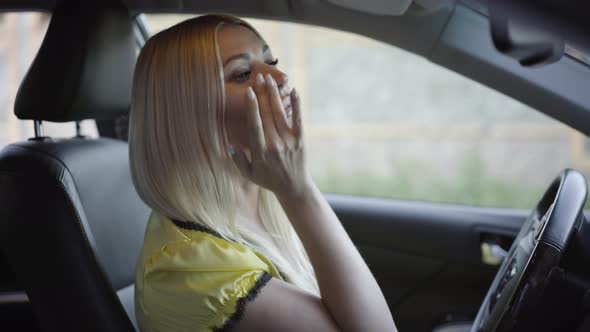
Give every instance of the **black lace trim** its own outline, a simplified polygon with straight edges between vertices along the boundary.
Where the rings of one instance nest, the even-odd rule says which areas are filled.
[[[271,279],[272,275],[266,272],[264,272],[259,278],[256,282],[254,286],[248,291],[247,295],[238,299],[235,310],[231,317],[225,322],[223,326],[213,329],[214,332],[224,332],[231,331],[242,318],[244,313],[246,304],[254,300],[257,296],[261,290]]]
[[[220,234],[211,229],[207,227],[190,222],[177,220],[175,219],[171,219],[174,224],[179,227],[185,229],[204,232],[225,240]]]
[[[282,278],[284,280],[282,281],[287,281],[286,275],[284,275],[277,267],[278,272]]]
[[[204,232],[212,235],[224,240],[229,241],[236,243],[238,242],[236,242],[231,240],[225,239],[218,233],[211,229],[207,227],[190,222],[185,221],[181,221],[174,219],[171,218],[172,222],[177,226],[181,228],[191,230]],[[278,271],[283,280],[286,281],[287,279],[285,275],[277,268]]]

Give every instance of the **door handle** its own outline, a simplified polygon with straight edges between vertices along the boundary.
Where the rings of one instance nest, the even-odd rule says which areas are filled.
[[[499,265],[507,255],[509,253],[499,245],[495,243],[489,242],[481,242],[482,262],[485,264],[495,266]]]

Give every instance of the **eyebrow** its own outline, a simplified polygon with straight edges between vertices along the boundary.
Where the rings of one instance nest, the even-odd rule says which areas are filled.
[[[224,64],[223,62],[223,67],[224,67],[230,62],[234,60],[239,59],[250,60],[250,54],[246,53],[239,53],[241,54],[236,54],[232,56],[225,60]],[[263,54],[267,51],[269,50],[269,46],[265,44],[262,48],[262,52]]]

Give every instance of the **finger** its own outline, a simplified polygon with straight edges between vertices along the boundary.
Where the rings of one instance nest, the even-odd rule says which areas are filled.
[[[236,151],[232,149],[231,151],[230,149],[230,155],[242,175],[243,176],[249,178],[251,174],[251,165],[246,156],[244,152],[241,150]]]
[[[261,120],[264,131],[264,135],[268,142],[278,142],[279,138],[274,122],[270,107],[268,98],[265,87],[265,82],[262,74],[258,73],[256,78],[255,91],[258,103],[260,115]]]
[[[291,99],[292,121],[293,133],[297,140],[301,141],[303,137],[303,129],[301,109],[301,103],[299,94],[295,88],[293,88],[290,95]]]
[[[271,110],[277,131],[280,136],[285,140],[287,133],[290,133],[283,105],[277,86],[276,81],[272,78],[270,74],[267,74],[266,81],[266,88],[269,98],[268,97]]]
[[[261,117],[260,119],[259,107],[256,96],[253,91],[251,87],[248,87],[246,93],[246,100],[248,112],[248,122],[249,144],[252,155],[258,157],[260,156],[265,147],[265,140],[263,127]]]

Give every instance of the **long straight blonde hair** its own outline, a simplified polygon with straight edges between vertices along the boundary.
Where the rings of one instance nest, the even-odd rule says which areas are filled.
[[[260,35],[251,25],[234,16],[216,14],[201,16],[184,21],[158,33],[148,40],[139,54],[134,76],[129,129],[129,151],[131,175],[136,189],[143,201],[157,212],[174,219],[191,222],[212,229],[226,239],[243,243],[261,252],[277,266],[289,282],[311,293],[319,295],[319,289],[313,268],[301,242],[274,194],[260,186],[258,212],[264,226],[273,240],[273,246],[237,221],[237,208],[239,184],[243,179],[228,153],[224,119],[224,105],[225,95],[222,65],[217,42],[217,33],[222,24],[239,24],[249,29],[262,39]]]

